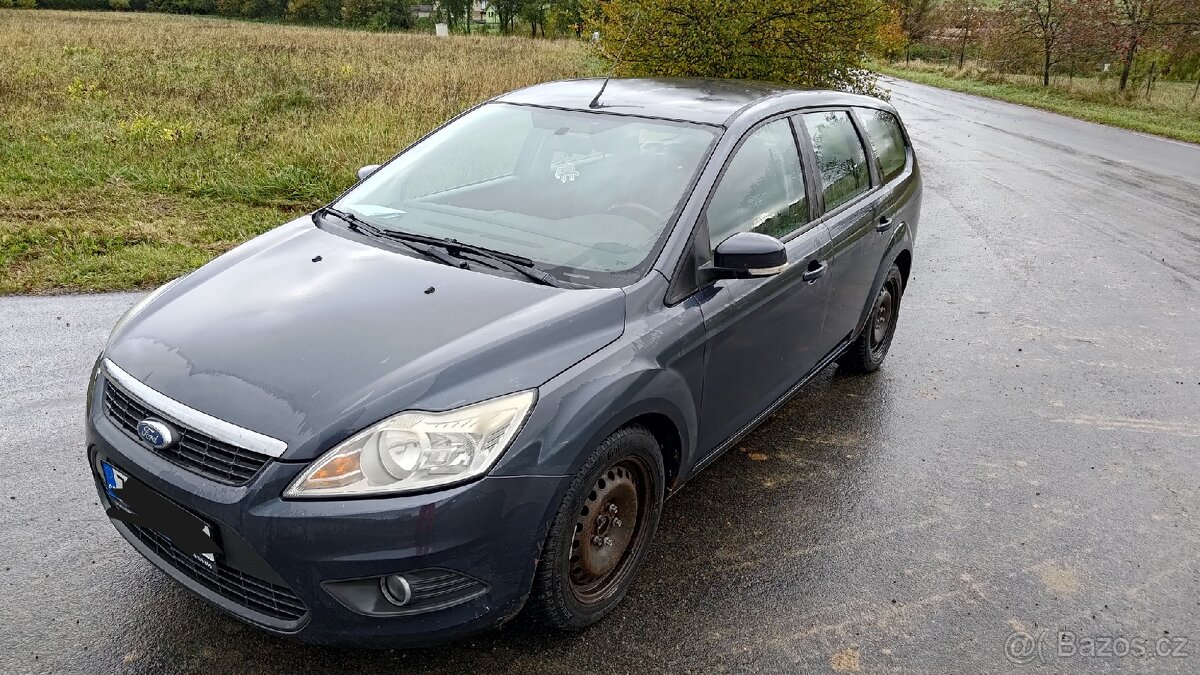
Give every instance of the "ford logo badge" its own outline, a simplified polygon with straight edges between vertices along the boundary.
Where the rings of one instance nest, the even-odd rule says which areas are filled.
[[[171,427],[165,423],[157,420],[148,419],[140,421],[136,428],[137,434],[142,440],[156,450],[161,450],[173,446],[178,440],[178,433]]]

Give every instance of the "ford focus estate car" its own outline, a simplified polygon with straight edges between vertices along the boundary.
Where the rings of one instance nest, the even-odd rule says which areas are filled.
[[[329,205],[258,237],[148,295],[119,320],[92,373],[87,410],[87,454],[106,513],[129,544],[178,582],[227,613],[267,630],[317,642],[395,646],[440,642],[504,622],[523,609],[552,628],[580,629],[609,614],[629,589],[650,546],[665,500],[829,364],[856,374],[876,370],[890,348],[911,266],[922,191],[916,157],[895,109],[874,98],[761,84],[699,80],[577,80],[539,85],[497,97],[453,119],[382,165],[363,168],[355,185]]]

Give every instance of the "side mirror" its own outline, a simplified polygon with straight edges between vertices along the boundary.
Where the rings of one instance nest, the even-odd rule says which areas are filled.
[[[382,166],[377,164],[363,166],[357,170],[357,176],[358,180],[364,180],[378,170]]]
[[[781,241],[768,235],[745,231],[736,233],[723,241],[715,248],[713,263],[703,268],[710,278],[750,278],[774,276],[787,267],[787,255],[785,246]]]

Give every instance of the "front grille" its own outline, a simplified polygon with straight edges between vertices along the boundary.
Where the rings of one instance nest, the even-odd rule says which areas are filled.
[[[276,619],[291,622],[297,621],[305,615],[306,609],[301,600],[288,589],[244,573],[217,561],[210,567],[189,554],[179,549],[167,538],[153,531],[130,523],[125,524],[138,539],[173,567],[210,590],[249,609]]]
[[[195,473],[228,485],[239,486],[248,483],[268,461],[270,457],[229,444],[165,418],[123,390],[110,380],[106,380],[104,390],[104,404],[106,416],[135,440],[157,454]],[[141,441],[137,433],[137,423],[148,418],[159,418],[169,422],[177,429],[180,435],[180,441],[168,449],[156,449]]]

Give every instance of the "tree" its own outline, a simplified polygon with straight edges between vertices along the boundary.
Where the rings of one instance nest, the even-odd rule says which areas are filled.
[[[215,6],[217,13],[228,16],[236,16],[248,18],[275,18],[282,17],[286,9],[286,0],[215,0]]]
[[[330,23],[336,21],[339,17],[341,9],[341,0],[288,0],[286,14],[288,18],[297,21],[313,23]]]
[[[1117,0],[1114,18],[1114,26],[1122,33],[1121,46],[1123,57],[1123,64],[1119,87],[1122,92],[1126,89],[1138,51],[1150,40],[1155,38],[1171,27],[1194,26],[1200,23],[1200,18],[1194,18],[1197,0]]]
[[[891,0],[894,7],[899,13],[903,30],[907,38],[905,49],[906,61],[909,60],[911,44],[920,42],[927,37],[933,26],[936,0]]]
[[[899,10],[892,8],[890,20],[880,26],[875,43],[875,53],[884,60],[891,61],[898,59],[901,53],[908,54],[909,41],[904,31],[902,19]]]
[[[512,33],[515,29],[515,20],[523,4],[522,0],[491,0],[490,5],[496,10],[499,20],[501,31],[506,34]]]
[[[963,68],[967,50],[971,40],[977,33],[981,25],[984,7],[982,0],[948,0],[942,7],[943,20],[946,28],[953,28],[956,32],[955,38],[958,48],[958,68]]]
[[[550,4],[539,0],[523,0],[519,5],[518,13],[521,18],[530,25],[530,38],[536,38],[539,27],[544,38],[545,36],[545,26],[547,18],[547,12]]]
[[[1069,75],[1073,78],[1079,64],[1089,64],[1095,67],[1111,58],[1113,45],[1116,41],[1111,26],[1111,17],[1114,7],[1112,0],[1076,0],[1073,10],[1067,13],[1060,41],[1061,60],[1066,61],[1069,71]]]
[[[410,0],[343,0],[341,9],[342,19],[347,23],[365,26],[371,29],[379,30],[412,28],[413,23]]]
[[[437,4],[439,13],[444,13],[445,18],[449,28],[454,29],[460,25],[465,25],[466,32],[470,33],[471,27],[472,0],[443,0]]]
[[[865,68],[865,55],[878,38],[879,29],[890,17],[889,8],[880,0],[744,0],[735,3],[724,0],[611,0],[603,6],[600,29],[603,51],[611,57],[623,55],[616,65],[618,74],[636,76],[699,76],[770,80],[801,85],[877,93],[874,75]]]
[[[1111,43],[1107,30],[1113,0],[1006,0],[1002,10],[1004,25],[1016,35],[1003,36],[1011,39],[1028,38],[1037,44],[1043,86],[1049,86],[1051,69],[1065,58],[1073,63],[1102,49],[1108,49]]]
[[[584,3],[591,0],[555,0],[549,5],[548,18],[555,31],[559,33],[570,31],[574,33],[575,37],[581,37],[585,18]]]
[[[1043,86],[1049,86],[1051,69],[1058,61],[1060,54],[1060,43],[1067,17],[1078,0],[1007,0],[1004,5],[1004,10],[1009,19],[1008,25],[1019,34],[1030,37],[1037,42],[1041,56],[1041,70]]]

